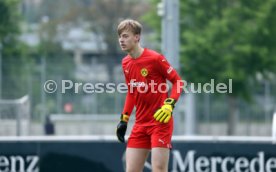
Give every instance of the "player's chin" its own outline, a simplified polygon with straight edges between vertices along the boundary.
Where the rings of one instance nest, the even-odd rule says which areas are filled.
[[[125,47],[121,47],[121,50],[127,52],[128,52],[128,48],[124,46]]]

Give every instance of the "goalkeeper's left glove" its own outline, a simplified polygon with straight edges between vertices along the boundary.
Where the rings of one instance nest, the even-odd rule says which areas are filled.
[[[173,109],[176,102],[177,101],[171,98],[167,98],[166,100],[165,98],[164,105],[155,112],[154,116],[155,120],[156,120],[162,123],[168,123],[171,118]]]

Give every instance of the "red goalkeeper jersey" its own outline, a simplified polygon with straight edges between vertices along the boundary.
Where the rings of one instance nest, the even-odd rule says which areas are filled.
[[[140,57],[134,59],[127,55],[122,61],[122,66],[128,88],[128,92],[126,96],[125,104],[124,109],[122,113],[130,115],[135,105],[136,108],[136,117],[135,121],[136,125],[147,126],[159,124],[153,117],[156,110],[162,106],[165,99],[168,98],[168,86],[165,81],[168,80],[172,83],[171,93],[169,97],[177,100],[180,96],[183,84],[181,81],[181,79],[174,68],[168,63],[164,56],[152,50],[144,48],[144,50]]]

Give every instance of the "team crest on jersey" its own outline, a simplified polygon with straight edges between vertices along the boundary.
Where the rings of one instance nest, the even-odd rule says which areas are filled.
[[[142,68],[141,71],[140,71],[142,76],[145,77],[148,75],[148,70],[146,68]]]

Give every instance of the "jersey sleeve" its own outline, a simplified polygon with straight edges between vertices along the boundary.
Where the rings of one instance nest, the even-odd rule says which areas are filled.
[[[163,55],[161,55],[157,58],[157,62],[158,68],[162,76],[168,80],[172,83],[171,93],[169,97],[175,99],[176,101],[180,97],[181,93],[183,90],[184,83],[181,79],[176,70],[171,66]]]
[[[125,99],[125,103],[122,114],[126,114],[126,115],[130,116],[133,110],[134,106],[134,100],[132,95],[131,95],[128,91]]]
[[[135,103],[135,101],[133,95],[130,90],[130,82],[126,75],[125,71],[123,71],[124,73],[125,79],[126,85],[127,83],[128,90],[126,95],[124,107],[122,113],[122,114],[126,114],[126,115],[130,116],[133,110]]]

